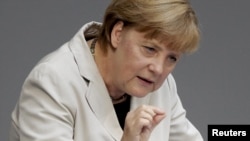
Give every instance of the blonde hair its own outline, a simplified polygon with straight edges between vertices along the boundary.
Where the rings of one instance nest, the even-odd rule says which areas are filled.
[[[193,52],[197,49],[200,38],[200,35],[198,25],[198,21],[196,17],[195,13],[190,4],[187,0],[113,0],[106,10],[102,27],[99,37],[101,44],[105,46],[110,45],[110,36],[114,25],[119,21],[123,21],[125,27],[135,27],[139,31],[148,33],[147,36],[149,38],[157,38],[168,42],[168,47],[173,50],[179,51],[185,53],[189,53]]]

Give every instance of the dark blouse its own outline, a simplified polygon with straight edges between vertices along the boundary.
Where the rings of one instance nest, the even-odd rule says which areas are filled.
[[[126,116],[130,109],[130,104],[131,98],[129,95],[126,100],[127,101],[121,102],[123,103],[114,104],[115,111],[118,118],[118,120],[122,129],[124,129],[125,120]]]

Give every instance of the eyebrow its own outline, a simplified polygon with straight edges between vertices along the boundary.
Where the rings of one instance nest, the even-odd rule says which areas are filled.
[[[151,39],[150,40],[150,41],[146,39],[147,40],[142,41],[145,42],[143,43],[150,44],[150,46],[158,48],[162,48],[161,47],[157,42],[155,39],[155,41]]]

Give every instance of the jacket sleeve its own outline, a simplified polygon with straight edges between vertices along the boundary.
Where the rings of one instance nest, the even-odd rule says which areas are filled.
[[[172,100],[171,107],[171,115],[170,128],[169,141],[203,141],[203,139],[200,133],[186,117],[186,112],[182,105],[181,101],[177,93],[176,84],[174,79],[171,74],[171,76],[168,79],[170,88],[172,93],[171,94],[171,102]]]
[[[64,76],[56,71],[55,67],[49,64],[43,63],[34,68],[24,83],[19,102],[16,109],[17,111],[15,117],[13,118],[16,125],[18,129],[20,141],[60,141],[73,141],[74,114],[75,114],[74,108],[74,103],[70,97],[70,93],[73,92],[66,88],[70,87],[64,79]]]

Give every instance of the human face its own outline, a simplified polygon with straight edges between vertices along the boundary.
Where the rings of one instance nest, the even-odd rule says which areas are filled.
[[[168,49],[168,45],[166,41],[159,42],[158,40],[145,38],[145,33],[139,32],[132,28],[124,28],[112,38],[116,38],[117,43],[112,45],[115,48],[113,62],[114,60],[114,68],[112,72],[113,85],[117,90],[128,94],[134,96],[138,97],[142,97],[153,91],[157,90],[162,84],[168,75],[172,72],[175,67],[177,62],[181,56],[180,52],[173,51]]]

